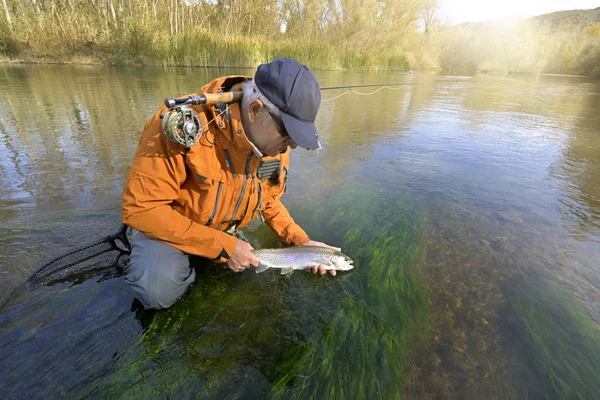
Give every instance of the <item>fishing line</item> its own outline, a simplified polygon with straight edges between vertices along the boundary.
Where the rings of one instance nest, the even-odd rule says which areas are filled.
[[[363,96],[369,96],[374,94],[384,89],[395,90],[399,90],[405,87],[407,85],[403,85],[397,88],[393,88],[388,86],[383,86],[380,88],[368,93],[363,93],[355,91],[352,87],[350,88],[345,92],[339,95],[329,99],[322,99],[321,102],[327,102],[336,100],[345,95],[349,93],[352,93]]]

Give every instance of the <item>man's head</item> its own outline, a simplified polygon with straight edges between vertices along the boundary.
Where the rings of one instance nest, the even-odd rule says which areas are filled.
[[[246,133],[255,146],[264,153],[273,156],[286,151],[288,146],[294,149],[298,146],[310,149],[320,148],[316,128],[314,124],[321,101],[320,90],[317,80],[311,70],[296,61],[284,58],[279,58],[270,63],[260,65],[256,72],[254,80],[245,84],[242,105],[242,120]]]

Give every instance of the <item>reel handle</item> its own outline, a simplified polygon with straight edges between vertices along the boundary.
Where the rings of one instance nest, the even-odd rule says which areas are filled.
[[[186,98],[181,98],[177,99],[173,98],[166,98],[164,103],[167,108],[172,108],[177,106],[188,105],[197,105],[201,104],[210,105],[214,105],[218,103],[227,103],[238,102],[242,99],[243,92],[229,92],[210,94],[211,93],[202,94],[198,96],[190,96]]]

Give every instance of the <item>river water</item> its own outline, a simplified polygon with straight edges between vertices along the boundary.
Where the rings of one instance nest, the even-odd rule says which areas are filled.
[[[121,189],[144,123],[167,98],[193,92],[215,77],[232,74],[252,75],[252,69],[117,68],[96,66],[0,65],[0,373],[1,398],[84,397],[117,398],[179,397],[236,398],[573,398],[600,398],[600,91],[600,84],[581,77],[563,76],[492,77],[370,72],[316,72],[322,86],[393,82],[406,84],[365,96],[377,87],[360,88],[349,94],[339,90],[325,91],[317,125],[325,149],[318,153],[294,149],[284,203],[313,239],[337,245],[355,259],[355,269],[332,278],[303,273],[281,276],[276,271],[235,273],[197,259],[197,282],[173,308],[157,312],[144,312],[136,303],[118,271],[104,271],[39,287],[21,285],[40,265],[68,251],[99,240],[119,228]],[[257,221],[244,231],[256,248],[278,246],[272,234]]]

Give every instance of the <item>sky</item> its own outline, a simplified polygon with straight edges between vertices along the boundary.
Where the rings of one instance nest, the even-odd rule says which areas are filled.
[[[557,11],[577,9],[590,9],[600,7],[600,0],[492,0],[439,0],[440,6],[440,16],[450,24],[457,24],[465,22],[482,21],[487,21],[500,19],[525,18],[541,14]]]

